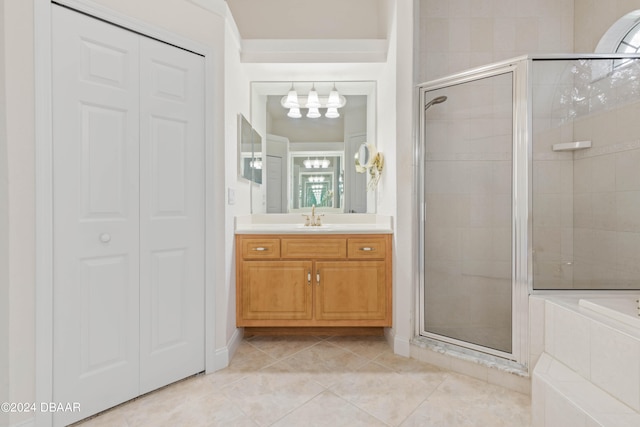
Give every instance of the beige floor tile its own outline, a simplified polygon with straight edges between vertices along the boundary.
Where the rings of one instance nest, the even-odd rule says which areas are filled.
[[[338,336],[329,338],[327,341],[337,345],[342,348],[350,351],[362,357],[369,359],[373,359],[382,354],[393,354],[392,350],[384,337],[374,336],[353,337],[349,336]]]
[[[437,390],[403,423],[401,427],[418,426],[469,427],[492,426],[525,427],[530,425],[530,401],[528,396],[458,374],[450,374]]]
[[[405,419],[434,391],[426,387],[423,381],[406,375],[401,375],[375,362],[371,362],[340,382],[332,386],[330,390],[340,397],[346,400],[379,419],[390,425],[397,425]]]
[[[242,342],[229,367],[212,374],[194,376],[126,403],[77,425],[84,427],[125,427],[202,426],[245,427],[268,426],[282,427],[343,426],[463,427],[468,426],[493,426],[521,427],[530,425],[530,397],[422,362],[394,355],[379,337],[342,337],[302,339],[298,337],[274,338],[256,337]]]
[[[374,427],[378,426],[383,427],[387,425],[374,417],[328,391],[325,391],[304,405],[289,414],[273,425],[273,427],[290,427],[294,426],[317,427]]]
[[[83,427],[129,427],[129,426],[120,406],[104,413],[92,418],[83,421],[72,425],[74,426]]]
[[[321,341],[321,339],[316,337],[296,336],[286,336],[282,337],[274,336],[256,336],[247,340],[248,343],[276,359],[281,359],[292,355],[312,346],[313,345]]]
[[[289,372],[297,372],[311,375],[313,379],[323,386],[328,387],[338,381],[345,375],[353,373],[359,368],[368,363],[368,360],[329,342],[321,342],[288,358],[281,361]]]
[[[267,370],[253,374],[223,388],[222,391],[227,398],[242,409],[247,415],[260,425],[268,426],[313,398],[326,389],[310,379],[305,375],[290,373],[275,372]]]

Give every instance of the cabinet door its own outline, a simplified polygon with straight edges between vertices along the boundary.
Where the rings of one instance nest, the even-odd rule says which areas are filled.
[[[311,281],[312,261],[244,261],[242,266],[241,287],[239,314],[238,318],[239,326],[244,326],[241,320],[310,320],[312,316],[312,286]]]
[[[316,292],[315,306],[316,320],[387,320],[387,299],[386,266],[384,261],[349,261],[323,262],[317,261],[315,270]]]

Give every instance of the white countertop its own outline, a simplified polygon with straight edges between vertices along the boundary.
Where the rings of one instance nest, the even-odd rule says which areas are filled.
[[[391,216],[371,214],[327,214],[322,216],[322,226],[304,226],[304,215],[300,214],[253,214],[255,215],[236,216],[235,221],[235,234],[242,234],[368,234],[392,234],[393,232]]]

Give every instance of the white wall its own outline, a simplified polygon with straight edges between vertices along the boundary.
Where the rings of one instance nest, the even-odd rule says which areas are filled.
[[[216,332],[217,337],[224,337],[224,342],[228,343],[236,332],[235,305],[235,272],[234,217],[238,215],[245,215],[251,213],[250,188],[249,181],[238,179],[237,155],[238,131],[238,114],[243,114],[249,121],[250,117],[250,86],[249,81],[240,62],[240,39],[233,20],[229,20],[226,29],[225,44],[225,180],[227,189],[234,193],[235,201],[233,205],[226,204],[225,233],[224,239],[225,245],[225,279],[224,290],[220,289],[218,294],[217,310],[220,314]]]
[[[35,360],[34,287],[35,277],[34,182],[35,178],[34,159],[34,112],[33,1],[6,0],[4,4],[5,58],[5,109],[8,191],[8,207],[9,235],[8,240],[9,292],[9,402],[20,402],[33,401],[35,396],[34,366]],[[15,423],[30,416],[22,414],[11,414],[10,422]]]
[[[381,111],[381,117],[392,118],[394,120],[379,120],[381,135],[379,145],[385,154],[385,169],[379,192],[379,204],[380,213],[393,215],[395,220],[394,275],[394,350],[399,354],[409,357],[409,342],[414,334],[413,327],[415,292],[415,256],[417,224],[414,219],[416,210],[413,173],[414,159],[413,119],[414,103],[413,99],[415,79],[414,72],[414,2],[398,0],[392,3],[394,10],[390,14],[394,23],[390,33],[387,75],[386,80],[390,86],[380,88],[386,92],[382,98],[389,102],[388,111]]]
[[[4,31],[0,31],[0,402],[5,402],[9,400],[9,342],[10,338],[9,311],[9,238],[8,201],[8,174],[7,141],[5,117],[6,113],[5,76],[5,36]],[[8,425],[9,419],[8,413],[0,412],[0,426]],[[4,29],[4,2],[0,2],[0,27]]]

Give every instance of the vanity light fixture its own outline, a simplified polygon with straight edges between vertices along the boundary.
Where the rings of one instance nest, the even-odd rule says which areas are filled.
[[[292,82],[292,86],[287,95],[283,96],[281,100],[281,105],[285,108],[289,109],[287,116],[291,118],[301,118],[302,114],[300,110],[301,107],[309,109],[306,115],[307,118],[318,118],[322,116],[320,109],[326,108],[325,118],[336,118],[341,117],[338,109],[344,107],[347,101],[345,97],[340,95],[334,84],[328,96],[319,96],[314,84],[307,96],[298,96]]]
[[[336,108],[336,109],[341,107],[345,104],[341,104],[341,101],[340,96],[336,88],[334,82],[334,86],[330,92],[326,105],[327,108]]]
[[[340,115],[336,107],[328,107],[326,112],[325,115],[326,118],[336,118],[340,117]]]
[[[325,158],[322,160],[316,158],[312,160],[308,158],[302,162],[305,168],[310,169],[328,168],[330,165],[330,160],[329,160]]]
[[[254,159],[250,161],[250,168],[255,169],[262,169],[262,159],[260,158],[254,158]]]
[[[297,107],[291,107],[288,113],[287,114],[288,117],[293,118],[301,118],[302,116],[299,108]]]
[[[321,115],[318,108],[314,107],[310,107],[306,116],[306,117],[311,118],[317,118],[321,117]]]
[[[321,107],[317,91],[316,92],[315,87],[313,84],[312,88],[307,97],[307,101],[305,105],[305,107],[311,109],[315,108],[316,109]]]
[[[298,97],[297,93],[292,83],[291,89],[289,91],[285,101],[281,104],[286,108],[299,108],[299,104]]]

